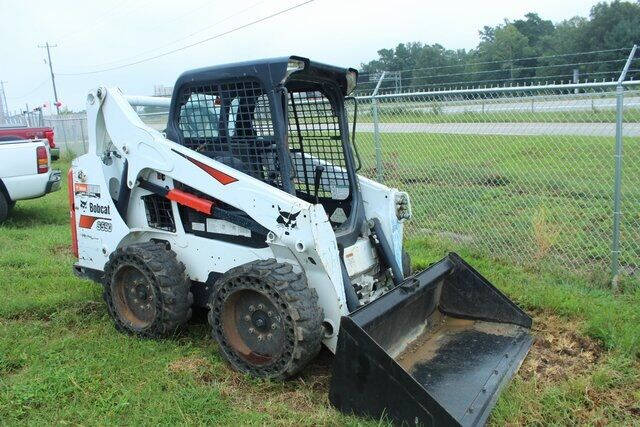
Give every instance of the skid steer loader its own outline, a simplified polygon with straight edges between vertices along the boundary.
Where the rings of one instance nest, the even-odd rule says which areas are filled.
[[[161,337],[171,334],[191,317],[192,306],[208,307],[211,331],[224,358],[236,369],[256,376],[281,379],[297,374],[319,351],[322,343],[335,354],[329,401],[341,411],[403,423],[469,425],[484,424],[501,388],[521,365],[531,343],[531,318],[454,253],[414,276],[403,248],[403,222],[411,217],[409,195],[356,174],[360,164],[344,105],[357,82],[357,72],[294,56],[198,69],[184,73],[177,79],[171,99],[126,96],[117,88],[98,87],[87,95],[89,151],[74,160],[68,175],[71,226],[76,273],[102,283],[107,308],[118,330],[141,337]],[[163,133],[144,124],[133,108],[142,105],[169,106],[169,120]]]

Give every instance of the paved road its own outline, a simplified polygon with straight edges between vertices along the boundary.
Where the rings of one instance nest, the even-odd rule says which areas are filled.
[[[496,112],[572,112],[600,110],[614,110],[616,106],[616,98],[568,99],[564,99],[534,98],[523,100],[509,102],[507,97],[493,100],[489,99],[483,103],[479,101],[455,101],[442,105],[442,113],[454,113],[475,112],[479,113]],[[624,98],[624,104],[625,108],[638,108],[640,105],[640,97],[634,96]],[[413,111],[425,113],[433,113],[433,107],[429,106],[412,108]]]

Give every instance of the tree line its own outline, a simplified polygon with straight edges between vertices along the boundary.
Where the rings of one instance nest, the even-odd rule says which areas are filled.
[[[378,58],[361,65],[360,90],[370,90],[382,71],[389,72],[381,87],[411,90],[449,86],[485,86],[570,81],[577,70],[580,81],[617,78],[623,67],[632,45],[640,42],[640,1],[632,2],[617,0],[609,3],[599,2],[592,7],[588,18],[577,16],[557,23],[541,18],[536,12],[527,13],[524,18],[512,21],[506,20],[498,26],[485,26],[479,31],[480,41],[475,49],[448,49],[438,43],[430,44],[419,42],[400,43],[394,48],[385,48],[378,51]],[[640,78],[640,66],[631,67],[630,77]]]

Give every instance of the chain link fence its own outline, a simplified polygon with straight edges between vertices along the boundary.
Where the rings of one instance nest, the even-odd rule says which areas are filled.
[[[633,82],[625,82],[622,109],[617,108],[616,82],[453,90],[358,97],[357,144],[363,163],[361,173],[386,184],[408,191],[411,196],[414,218],[405,226],[408,237],[433,236],[526,265],[554,265],[574,272],[599,275],[606,280],[619,272],[637,277],[640,257],[640,86]],[[623,113],[624,124],[619,141],[623,145],[624,167],[616,171],[616,119],[618,111]],[[614,206],[617,191],[621,197],[620,222],[616,230]],[[620,242],[616,253],[613,241],[617,234]],[[618,189],[615,184],[617,172],[622,178]]]
[[[72,157],[86,153],[88,141],[88,135],[86,114],[73,114],[69,115],[44,117],[42,121],[43,125],[53,128],[55,136],[56,145],[61,149],[62,154],[67,156]]]

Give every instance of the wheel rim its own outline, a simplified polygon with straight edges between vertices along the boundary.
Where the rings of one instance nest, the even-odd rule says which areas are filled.
[[[156,315],[156,295],[150,279],[138,268],[132,265],[124,265],[115,272],[112,288],[115,308],[121,318],[137,329],[142,329],[150,325],[153,321]]]
[[[287,349],[286,330],[286,316],[268,296],[256,290],[250,289],[239,289],[229,295],[222,307],[221,319],[223,324],[223,332],[226,344],[242,359],[253,365],[268,365],[279,359]]]

